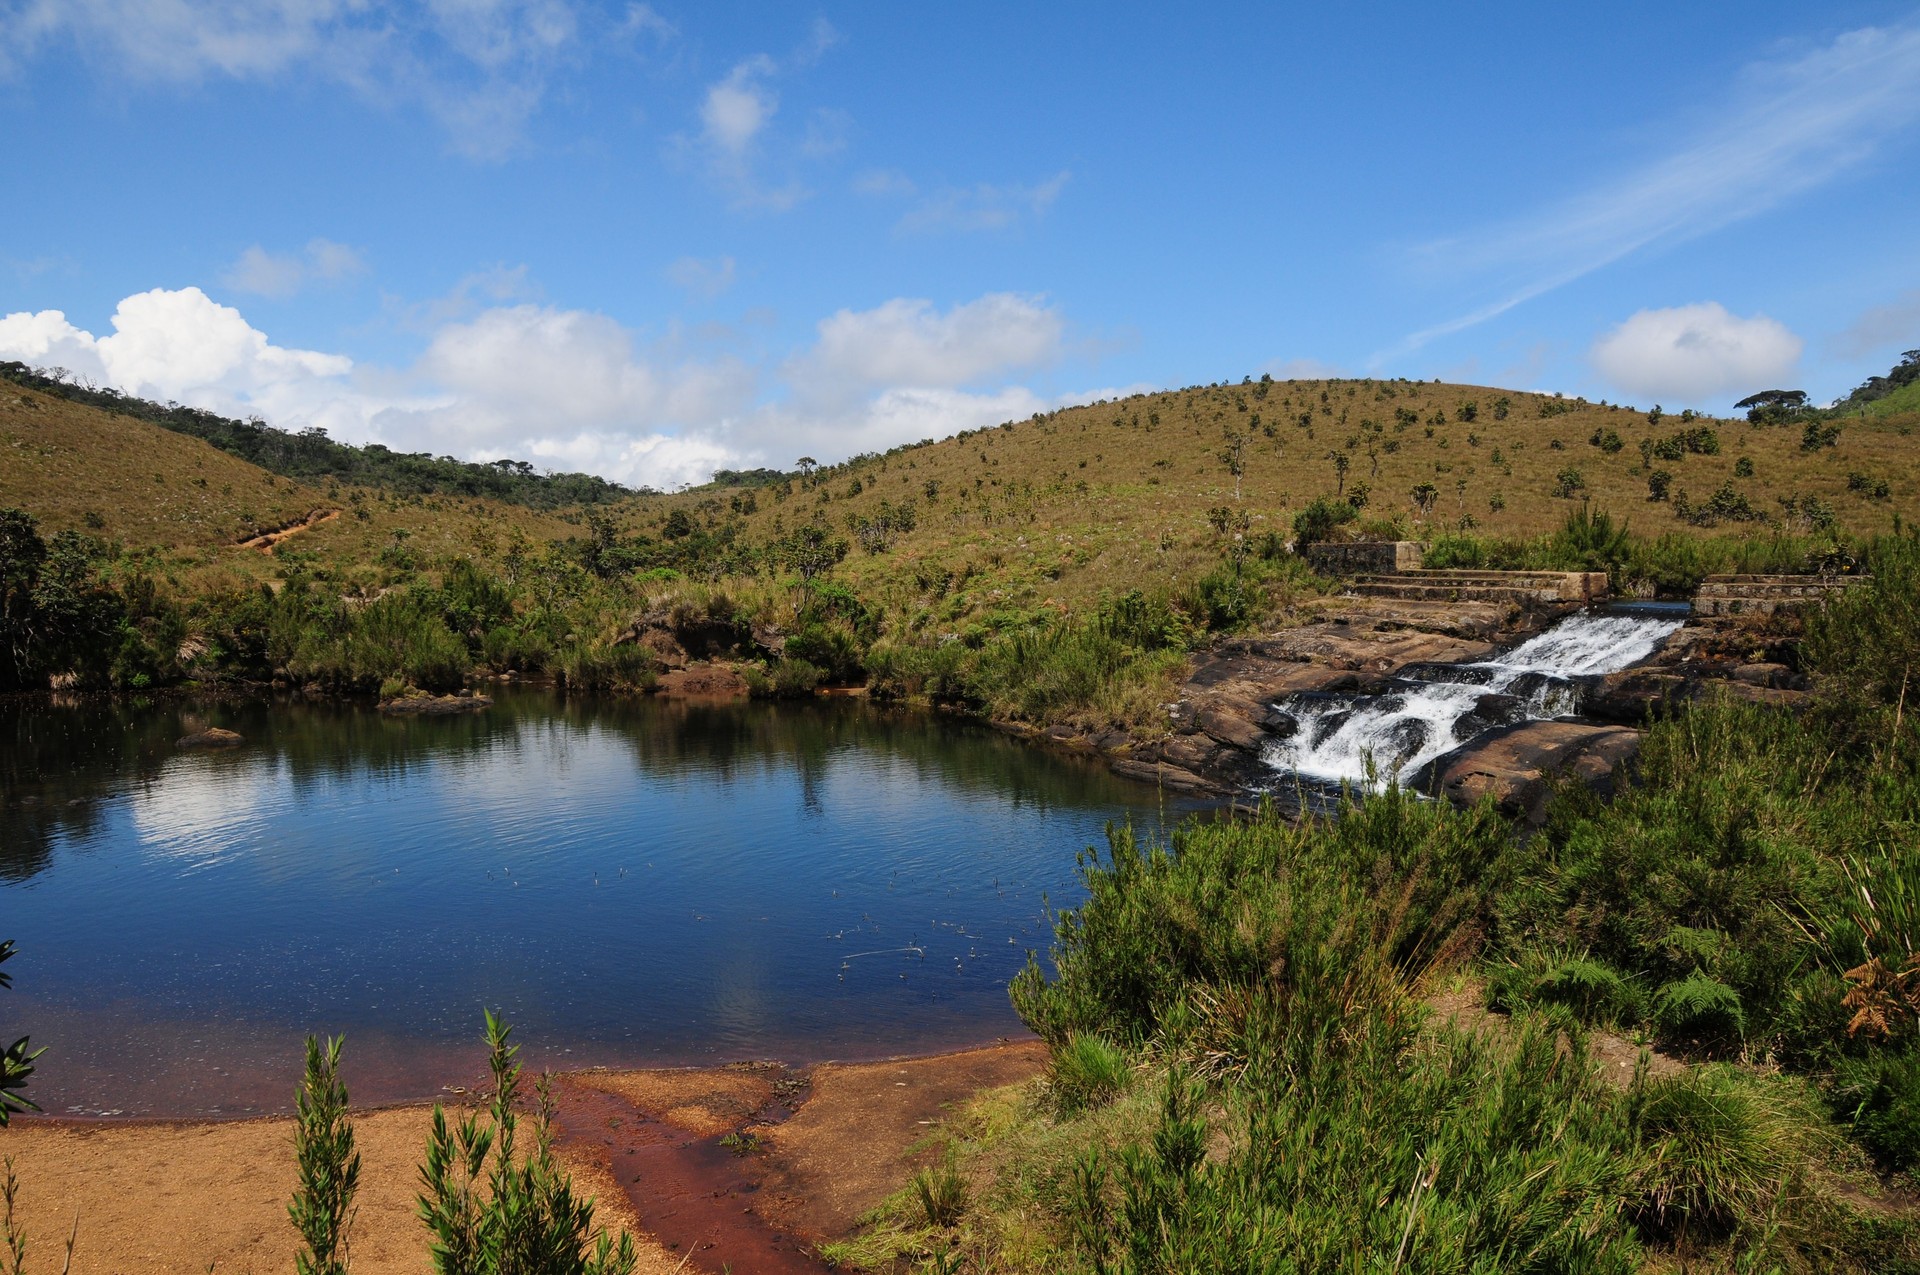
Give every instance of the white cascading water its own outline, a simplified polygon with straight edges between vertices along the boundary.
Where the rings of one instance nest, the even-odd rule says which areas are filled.
[[[1264,760],[1277,771],[1314,781],[1382,786],[1400,780],[1484,730],[1507,721],[1548,718],[1572,711],[1577,705],[1571,677],[1620,671],[1645,659],[1683,623],[1678,619],[1626,614],[1586,613],[1569,618],[1493,661],[1453,666],[1426,666],[1421,679],[1372,696],[1296,696],[1278,705],[1298,723],[1292,736],[1268,744]]]

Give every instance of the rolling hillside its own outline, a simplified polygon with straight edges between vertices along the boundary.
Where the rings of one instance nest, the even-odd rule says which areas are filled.
[[[284,561],[309,559],[338,572],[372,564],[388,547],[403,547],[406,557],[424,562],[471,552],[490,558],[517,532],[533,542],[568,535],[570,524],[553,515],[489,500],[396,495],[379,489],[298,483],[216,449],[203,441],[140,420],[0,382],[0,507],[20,507],[35,517],[46,534],[75,530],[135,551],[158,551],[177,581],[214,569],[264,578],[278,573],[284,563],[245,545],[255,537],[313,519],[315,524],[275,546]]]
[[[1830,515],[1841,530],[1872,534],[1920,511],[1920,414],[1836,420],[1837,436],[1808,450],[1803,429],[1664,414],[1486,387],[1393,381],[1294,381],[1197,387],[1078,407],[948,440],[865,458],[774,486],[705,489],[634,502],[622,514],[627,529],[659,537],[675,509],[759,543],[814,520],[857,542],[840,573],[859,587],[900,594],[974,580],[1031,604],[1060,604],[1189,572],[1219,559],[1222,540],[1208,513],[1246,514],[1248,533],[1290,535],[1292,517],[1317,496],[1366,494],[1361,524],[1371,533],[1426,538],[1464,528],[1485,536],[1526,538],[1550,532],[1584,502],[1626,520],[1643,536],[1765,536],[1775,528],[1804,532]],[[888,535],[886,553],[860,553],[856,531],[910,505],[912,529]],[[1667,500],[1648,499],[1652,471],[1670,474]]]
[[[806,524],[822,525],[853,543],[839,576],[889,607],[912,612],[917,598],[939,598],[946,617],[983,609],[1061,607],[1149,583],[1188,578],[1221,560],[1223,517],[1250,539],[1289,536],[1293,516],[1317,497],[1339,495],[1363,505],[1352,532],[1427,538],[1461,530],[1516,539],[1548,533],[1584,502],[1628,520],[1641,535],[1764,536],[1776,528],[1804,532],[1829,518],[1842,530],[1872,534],[1920,511],[1920,413],[1888,412],[1822,421],[1836,436],[1725,419],[1692,418],[1479,386],[1351,380],[1228,383],[1105,401],[768,482],[632,497],[606,507],[618,535],[667,546],[692,527],[716,543],[761,547]],[[544,512],[466,496],[412,495],[330,482],[305,486],[148,422],[7,384],[0,388],[0,504],[26,508],[50,531],[78,529],[136,550],[162,550],[188,575],[215,566],[267,577],[281,568],[241,542],[323,511],[341,512],[286,541],[277,551],[367,583],[380,560],[426,568],[459,556],[494,562],[519,537],[533,544],[583,535],[582,510]],[[1648,499],[1652,472],[1669,474],[1666,500]]]

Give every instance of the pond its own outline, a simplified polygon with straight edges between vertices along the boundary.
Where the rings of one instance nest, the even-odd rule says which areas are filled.
[[[525,690],[504,692],[490,710],[456,717],[393,719],[364,706],[268,702],[0,703],[0,936],[18,940],[13,992],[0,993],[0,1027],[49,1047],[29,1092],[52,1114],[241,1114],[289,1107],[304,1034],[344,1033],[356,1102],[422,1097],[477,1075],[482,1006],[504,1011],[535,1067],[679,1065],[764,1057],[795,1061],[942,1050],[1024,1033],[1007,1000],[1007,981],[1050,937],[1048,910],[1081,899],[1074,860],[1114,820],[1161,828],[1194,808],[1114,776],[1097,762],[1051,754],[972,723],[842,701],[798,704],[578,701]],[[177,750],[174,739],[210,725],[241,732],[243,746],[215,752]]]

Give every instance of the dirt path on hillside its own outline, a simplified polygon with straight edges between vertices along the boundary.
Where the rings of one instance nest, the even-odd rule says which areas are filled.
[[[340,509],[311,511],[305,518],[273,531],[260,534],[239,543],[239,547],[255,549],[271,555],[279,544],[287,539],[338,517]]]
[[[936,1057],[863,1064],[824,1064],[802,1071],[767,1063],[703,1070],[574,1073],[557,1078],[557,1152],[580,1188],[597,1198],[596,1221],[635,1236],[642,1275],[705,1271],[819,1272],[813,1245],[850,1231],[854,1218],[899,1187],[914,1167],[910,1151],[949,1108],[984,1088],[1025,1079],[1044,1066],[1045,1047],[1033,1041]],[[65,1236],[80,1216],[72,1275],[283,1273],[298,1243],[285,1211],[295,1182],[291,1119],[192,1122],[17,1120],[0,1138],[20,1180],[18,1212],[29,1241],[28,1269],[57,1270]],[[430,1269],[425,1229],[413,1209],[429,1124],[430,1104],[356,1113],[355,1131],[364,1166],[350,1246],[358,1275],[422,1275]]]

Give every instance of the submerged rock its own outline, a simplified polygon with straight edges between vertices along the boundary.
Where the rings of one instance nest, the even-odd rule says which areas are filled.
[[[215,727],[182,737],[175,742],[178,748],[220,748],[236,746],[245,742],[243,736],[233,731]]]
[[[482,710],[492,705],[490,697],[463,692],[456,695],[437,696],[424,694],[396,697],[380,704],[379,712],[389,715],[449,715]]]

